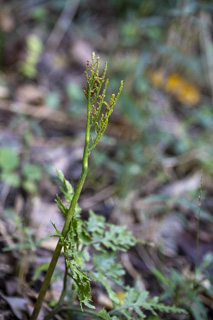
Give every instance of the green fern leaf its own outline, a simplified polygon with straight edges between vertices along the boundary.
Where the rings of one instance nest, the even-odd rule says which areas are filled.
[[[82,311],[83,309],[82,303],[83,304],[88,307],[93,309],[95,308],[94,306],[90,304],[91,298],[90,278],[86,272],[82,271],[77,263],[74,259],[70,259],[70,261],[67,256],[66,259],[66,263],[67,269],[68,267],[70,271],[69,275],[74,281],[77,288],[77,294],[80,304]]]
[[[130,231],[127,231],[126,226],[117,226],[112,224],[108,224],[107,225],[110,229],[105,232],[105,236],[103,240],[102,238],[102,243],[105,247],[114,251],[120,250],[121,251],[126,251],[131,247],[135,245],[138,241],[137,240],[132,234]]]
[[[183,313],[188,314],[185,310],[178,308],[174,306],[167,306],[161,303],[159,303],[159,301],[158,297],[155,297],[151,299],[148,299],[149,293],[146,291],[141,291],[137,289],[127,287],[127,292],[125,297],[123,306],[110,312],[110,314],[119,313],[121,314],[129,320],[134,320],[137,313],[137,315],[141,318],[139,319],[144,319],[146,316],[142,309],[145,310],[150,310],[153,315],[157,316],[156,310],[157,311],[163,312],[167,313],[170,312],[179,313]]]
[[[116,295],[115,291],[112,288],[112,286],[110,282],[113,282],[119,285],[123,284],[121,279],[125,272],[121,264],[116,263],[116,258],[114,254],[104,253],[100,254],[95,254],[93,257],[94,267],[95,271],[91,271],[91,275],[95,281],[97,281],[101,283],[105,288],[109,296],[109,297],[114,303],[119,304],[119,300]]]
[[[126,226],[117,226],[112,224],[106,223],[105,218],[97,215],[92,211],[89,212],[90,216],[87,225],[87,229],[91,235],[92,241],[91,243],[95,248],[97,250],[105,251],[105,248],[110,249],[115,252],[118,251],[127,251],[131,247],[135,245],[138,241],[131,232],[126,229]]]
[[[63,205],[62,201],[58,195],[56,195],[56,200],[55,200],[57,204],[58,207],[62,213],[66,216],[66,215],[68,211],[68,207],[64,205]]]
[[[104,230],[106,226],[105,218],[102,216],[96,215],[91,209],[89,212],[89,218],[87,224],[87,228],[88,232],[92,233],[93,235],[97,234],[99,235],[103,235],[104,231]]]

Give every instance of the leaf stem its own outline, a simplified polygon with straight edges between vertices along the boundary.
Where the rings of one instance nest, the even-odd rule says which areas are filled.
[[[63,307],[59,310],[62,311],[70,311],[78,313],[86,314],[90,315],[95,318],[97,319],[101,319],[103,320],[103,318],[99,316],[98,315],[97,313],[93,311],[87,310],[82,311],[80,308],[72,307]]]

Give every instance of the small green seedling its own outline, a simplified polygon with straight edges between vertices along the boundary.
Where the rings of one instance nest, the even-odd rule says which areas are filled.
[[[212,256],[206,256],[202,264],[196,273],[197,277],[196,279],[194,274],[190,275],[184,277],[178,270],[172,269],[170,271],[170,277],[166,276],[160,271],[156,269],[153,269],[153,272],[162,287],[164,291],[160,297],[160,301],[163,301],[169,298],[169,299],[179,307],[183,308],[188,311],[189,315],[196,320],[203,320],[208,319],[206,309],[202,301],[199,297],[202,292],[206,292],[211,295],[212,293],[202,284],[206,282],[211,289],[211,283],[208,278],[205,268],[209,267],[212,262]]]
[[[20,181],[19,176],[16,171],[19,165],[20,160],[17,151],[7,147],[1,147],[0,150],[0,182],[1,180],[11,186],[16,187],[19,185]]]
[[[37,164],[27,163],[21,164],[21,159],[19,154],[17,150],[11,148],[5,147],[0,147],[0,181],[4,182],[7,185],[13,187],[18,187],[21,185],[23,189],[32,194],[35,194],[37,191],[37,184],[41,177],[41,169]]]
[[[125,226],[118,226],[106,223],[105,218],[97,215],[90,210],[88,221],[82,220],[80,216],[81,210],[78,204],[78,200],[88,171],[88,160],[91,152],[95,147],[103,135],[107,127],[109,117],[112,113],[123,88],[123,82],[121,82],[120,87],[117,94],[112,94],[109,100],[106,99],[106,92],[109,81],[106,77],[107,63],[101,76],[99,74],[99,56],[95,60],[95,55],[93,52],[91,66],[88,60],[85,73],[86,79],[86,84],[84,92],[87,100],[87,117],[85,135],[85,141],[82,164],[82,172],[75,190],[69,182],[65,178],[62,172],[58,170],[58,176],[63,185],[61,189],[66,201],[65,204],[57,194],[56,200],[57,205],[65,217],[65,223],[62,231],[59,231],[55,225],[56,235],[59,239],[43,283],[32,315],[30,320],[36,320],[40,311],[46,292],[48,288],[60,254],[62,249],[65,260],[64,286],[59,300],[52,312],[45,317],[45,320],[52,319],[57,313],[62,311],[80,313],[88,315],[93,319],[117,320],[126,318],[132,320],[137,318],[142,319],[146,317],[144,311],[149,310],[153,315],[157,316],[156,311],[167,312],[184,312],[184,310],[173,307],[169,307],[159,303],[157,297],[150,298],[148,291],[143,291],[133,288],[126,287],[122,281],[122,277],[125,273],[122,265],[117,262],[116,254],[119,250],[125,252],[139,241],[128,231]],[[114,305],[114,309],[107,313],[105,309],[97,312],[88,309],[95,309],[92,300],[90,284],[91,280],[100,282],[105,289]],[[73,304],[65,307],[63,303],[67,292],[73,291],[73,296],[77,296],[80,304],[80,308]],[[115,292],[113,284],[120,287],[125,294],[122,305]],[[72,285],[72,289],[67,290],[68,279],[71,279]],[[88,265],[92,265],[92,269],[86,269]]]
[[[22,62],[19,67],[22,74],[28,78],[32,79],[36,77],[37,75],[37,73],[36,66],[40,58],[40,56],[43,50],[43,47],[42,42],[39,37],[35,34],[32,34],[28,36],[26,42],[27,55],[25,59],[26,60]]]

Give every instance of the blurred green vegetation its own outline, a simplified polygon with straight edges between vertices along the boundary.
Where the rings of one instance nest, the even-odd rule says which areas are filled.
[[[184,275],[178,271],[174,269],[170,269],[170,275],[166,277],[163,273],[156,269],[152,270],[164,290],[164,291],[159,299],[163,301],[170,298],[175,305],[181,307],[185,308],[195,320],[208,319],[207,312],[205,306],[199,298],[199,294],[205,289],[211,296],[212,292],[212,287],[211,282],[212,280],[208,271],[208,267],[212,268],[211,267],[213,261],[213,257],[211,253],[207,253],[204,257],[203,261],[195,274],[191,274],[189,272]]]

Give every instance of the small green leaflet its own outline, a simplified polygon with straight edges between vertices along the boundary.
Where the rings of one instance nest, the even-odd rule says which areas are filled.
[[[87,230],[92,234],[96,234],[103,235],[105,227],[106,227],[105,220],[105,218],[103,216],[97,215],[91,210],[89,212],[89,218],[87,224]]]
[[[73,280],[74,280],[77,287],[77,294],[80,304],[82,311],[83,309],[82,303],[83,304],[90,308],[95,309],[95,307],[88,302],[92,300],[91,297],[90,279],[86,272],[83,272],[79,267],[75,260],[71,259],[68,261],[66,258],[66,264],[69,269],[70,269],[71,273],[72,274],[69,274]]]
[[[126,230],[126,226],[118,226],[110,224],[106,224],[109,228],[109,230],[105,232],[105,236],[103,240],[102,239],[102,244],[109,249],[113,251],[117,251],[118,250],[122,251],[126,251],[137,243],[137,239],[133,236],[131,232]]]
[[[61,170],[57,170],[57,174],[59,179],[62,183],[64,187],[60,187],[60,189],[62,192],[64,196],[66,201],[70,204],[73,198],[74,193],[74,189],[68,180],[66,180]],[[55,200],[61,212],[66,216],[69,209],[69,206],[64,205],[62,202],[61,198],[57,195],[56,196],[56,200]],[[77,203],[75,210],[75,217],[79,217],[81,210],[81,209]]]
[[[58,206],[58,207],[62,213],[66,216],[66,215],[68,211],[68,207],[64,205],[63,204],[59,196],[57,194],[56,196],[56,200],[55,200]]]
[[[94,271],[91,271],[91,274],[94,280],[100,282],[105,288],[109,296],[109,297],[114,303],[119,304],[119,300],[116,295],[116,294],[111,287],[109,280],[112,282],[119,284],[117,285],[122,285],[122,277],[125,273],[125,272],[121,264],[116,263],[116,257],[114,254],[110,253],[103,253],[101,254],[94,254],[93,258],[94,268],[95,266]]]
[[[90,216],[87,225],[87,229],[91,234],[92,240],[91,244],[98,250],[105,251],[104,247],[113,251],[127,251],[131,247],[135,245],[138,241],[131,232],[126,229],[126,226],[119,226],[107,223],[106,222],[104,217],[96,215],[93,211],[89,211]]]
[[[103,273],[99,272],[94,272],[92,275],[93,279],[98,282],[99,282],[103,285],[107,292],[109,296],[109,297],[114,303],[119,304],[119,300],[116,295],[116,294],[112,289],[110,284],[107,278],[105,277],[104,277]]]
[[[116,259],[116,255],[113,253],[99,253],[93,255],[93,262],[96,269],[102,272],[103,272],[104,275],[107,276],[112,279],[118,279],[122,277],[125,273],[125,272],[121,264],[117,263]]]

